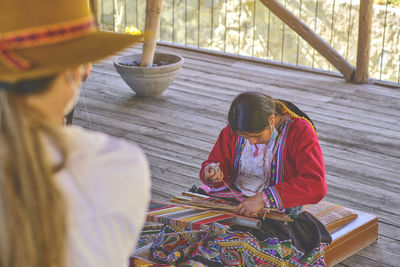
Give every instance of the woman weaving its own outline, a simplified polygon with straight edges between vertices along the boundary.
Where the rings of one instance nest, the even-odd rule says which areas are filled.
[[[311,214],[302,211],[302,205],[318,203],[327,194],[323,156],[314,127],[310,119],[294,105],[288,102],[275,100],[261,93],[247,92],[236,97],[232,103],[228,115],[228,125],[221,132],[208,158],[202,165],[200,172],[200,179],[205,185],[201,187],[209,195],[222,198],[229,198],[240,202],[237,206],[237,213],[247,216],[253,216],[265,208],[273,208],[291,216],[293,222],[284,222],[267,219],[263,220],[263,227],[259,230],[238,226],[231,227],[228,233],[215,236],[210,240],[194,235],[192,240],[187,239],[192,249],[178,247],[159,239],[153,247],[153,255],[156,259],[170,263],[181,263],[188,266],[201,263],[207,266],[284,266],[291,264],[295,266],[325,266],[322,249],[332,241],[330,235],[324,226]],[[175,228],[167,231],[180,231]]]

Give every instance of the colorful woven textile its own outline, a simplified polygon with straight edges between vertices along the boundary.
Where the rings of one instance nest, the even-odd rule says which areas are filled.
[[[129,267],[140,267],[138,266],[145,267],[164,267],[173,266],[171,265],[163,264],[159,264],[151,262],[145,259],[138,257],[132,257],[130,258]]]
[[[161,204],[157,206],[150,209],[147,214],[147,221],[162,223],[174,226],[178,226],[188,230],[197,230],[206,228],[210,224],[215,222],[219,222],[230,218],[235,217],[235,215],[223,214],[219,212],[207,211],[172,205],[161,205]]]
[[[203,232],[188,232],[179,227],[171,226],[165,226],[161,233],[153,243],[151,250],[151,255],[155,261],[167,264],[177,264],[181,266],[197,266],[194,264],[202,264],[209,266],[325,266],[322,251],[331,241],[329,234],[316,218],[307,212],[302,214],[292,222],[286,223],[273,220],[264,220],[263,229],[259,230],[236,226],[232,227],[227,233],[214,235]]]
[[[276,238],[269,238],[260,243],[255,237],[248,233],[242,232],[234,232],[216,236],[212,240],[208,240],[210,237],[204,234],[203,235],[183,233],[179,235],[162,236],[154,242],[153,257],[156,261],[184,266],[246,266],[250,267],[263,266],[325,266],[322,251],[323,247],[313,250],[310,254],[306,255],[295,249],[291,240],[280,241]],[[162,233],[170,233],[181,232],[182,228],[166,226]]]

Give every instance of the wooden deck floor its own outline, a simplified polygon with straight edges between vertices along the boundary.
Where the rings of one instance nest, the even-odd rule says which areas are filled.
[[[238,93],[250,90],[259,91],[294,102],[312,118],[318,130],[325,159],[328,193],[325,199],[345,206],[377,215],[379,219],[379,238],[377,242],[342,262],[339,266],[399,266],[400,261],[400,90],[371,85],[358,85],[347,83],[341,78],[280,68],[238,59],[215,56],[173,48],[158,46],[159,51],[168,51],[183,55],[185,63],[176,80],[160,98],[137,98],[115,71],[111,59],[96,64],[91,75],[86,83],[76,110],[74,120],[75,124],[131,140],[139,144],[147,154],[151,167],[153,187],[153,200],[166,200],[199,183],[198,172],[201,162],[207,158],[221,128],[226,125],[226,116],[230,103]],[[141,52],[136,47],[123,53]]]

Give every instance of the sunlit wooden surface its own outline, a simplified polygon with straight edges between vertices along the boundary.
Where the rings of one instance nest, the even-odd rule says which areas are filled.
[[[215,56],[159,46],[158,50],[181,54],[185,59],[185,63],[176,80],[160,98],[140,98],[128,87],[115,71],[111,58],[94,65],[93,71],[83,88],[79,102],[75,111],[74,124],[137,142],[146,153],[151,166],[153,190],[153,200],[164,201],[199,183],[198,173],[201,162],[206,159],[220,131],[226,124],[226,116],[230,103],[237,94],[246,91],[259,91],[293,102],[309,115],[316,125],[325,159],[328,188],[327,200],[355,209],[374,214],[379,217],[379,238],[377,242],[344,261],[339,266],[399,266],[400,258],[400,90],[373,85],[359,85],[348,83],[341,78],[280,68],[238,59]],[[139,48],[131,48],[122,53],[141,53]]]

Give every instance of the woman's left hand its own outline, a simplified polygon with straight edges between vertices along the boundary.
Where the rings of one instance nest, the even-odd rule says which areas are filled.
[[[243,215],[249,217],[255,217],[258,213],[260,211],[265,207],[265,202],[263,197],[262,192],[260,192],[253,196],[247,198],[236,207],[236,212],[241,215]]]

